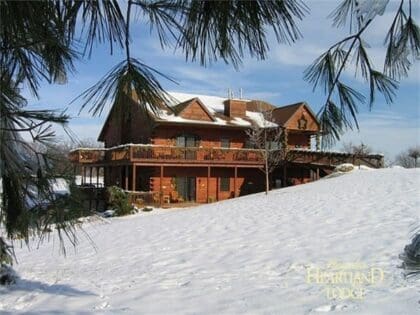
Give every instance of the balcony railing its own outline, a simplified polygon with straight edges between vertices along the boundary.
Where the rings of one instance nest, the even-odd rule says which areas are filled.
[[[190,147],[163,146],[149,145],[124,145],[107,149],[101,148],[96,149],[82,148],[74,150],[70,153],[69,158],[73,163],[84,164],[102,164],[116,162],[159,163],[212,164],[221,164],[244,165],[249,164],[256,165],[263,165],[264,161],[262,151],[254,149],[214,148]],[[356,155],[347,153],[305,150],[301,149],[292,149],[287,152],[286,162],[301,164],[312,164],[325,165],[333,167],[342,163],[351,163],[355,165],[364,165],[375,168],[383,167],[383,155]]]
[[[84,148],[79,148],[81,149],[76,149],[70,152],[69,155],[69,160],[74,163],[99,163],[103,161],[104,161],[106,149],[96,148],[98,149]]]
[[[77,149],[72,151],[69,156],[70,160],[74,163],[100,163],[116,161],[133,162],[174,162],[197,163],[226,163],[257,164],[263,163],[263,156],[261,151],[252,149],[216,148],[186,147],[165,146],[145,145],[127,145],[106,149]]]

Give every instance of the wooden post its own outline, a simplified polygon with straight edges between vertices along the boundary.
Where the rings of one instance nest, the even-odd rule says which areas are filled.
[[[134,163],[132,173],[133,173],[132,176],[132,191],[136,191],[136,166]]]
[[[82,177],[82,185],[86,183],[86,168],[84,165],[83,170],[83,171],[82,174],[83,172]]]
[[[89,181],[90,179],[89,184],[92,185],[92,173],[93,167],[92,166],[88,169],[90,170],[89,179]]]
[[[316,171],[316,178],[318,181],[320,177],[319,176],[319,168],[317,168]]]
[[[129,188],[129,175],[128,177],[129,168],[127,164],[125,167],[125,174],[124,172],[125,178],[125,190],[128,190]]]
[[[163,165],[161,165],[160,170],[160,191],[159,196],[160,194],[159,199],[160,205],[162,208],[163,200]]]
[[[316,135],[316,151],[319,151],[320,149],[320,135],[318,132]]]
[[[100,167],[97,166],[96,169],[96,187],[99,187],[99,171]]]
[[[210,195],[210,166],[208,166],[207,169],[207,203],[211,202],[209,201]]]
[[[236,199],[237,195],[237,167],[235,167],[234,170],[234,196]]]

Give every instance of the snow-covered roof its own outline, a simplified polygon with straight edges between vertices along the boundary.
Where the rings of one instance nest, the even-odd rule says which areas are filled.
[[[221,97],[205,95],[174,92],[169,92],[168,94],[173,98],[175,102],[167,105],[174,106],[180,103],[190,100],[194,98],[198,98],[206,107],[210,112],[215,113],[215,112],[222,113],[224,112],[224,102],[229,99]],[[250,100],[241,99],[244,101],[248,101]]]
[[[225,102],[230,99],[221,97],[205,95],[174,92],[169,92],[171,99],[167,105],[170,107],[174,108],[180,104],[184,103],[191,100],[198,99],[209,113],[213,116],[213,121],[207,121],[184,118],[169,110],[163,109],[158,110],[156,117],[158,121],[163,121],[187,124],[220,125],[227,126],[248,127],[255,125],[265,128],[275,127],[278,125],[265,119],[263,114],[259,112],[249,111],[245,111],[245,117],[229,117],[224,115]],[[234,100],[245,102],[251,102],[251,100],[245,99],[236,99]]]

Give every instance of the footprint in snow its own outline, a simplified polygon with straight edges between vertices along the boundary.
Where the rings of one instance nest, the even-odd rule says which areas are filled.
[[[339,311],[347,309],[349,307],[346,305],[324,305],[319,307],[318,307],[313,310],[316,312],[324,312]]]
[[[103,309],[111,307],[110,306],[110,304],[108,302],[104,301],[104,302],[94,307],[95,310],[99,310]]]

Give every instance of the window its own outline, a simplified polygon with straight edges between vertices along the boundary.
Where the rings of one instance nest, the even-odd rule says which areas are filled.
[[[254,149],[255,147],[253,143],[248,139],[245,141],[244,148],[250,149]]]
[[[224,148],[230,148],[230,140],[227,138],[221,138],[221,147]]]
[[[268,140],[265,144],[266,149],[273,150],[279,149],[279,144],[277,142]]]
[[[179,135],[176,139],[176,145],[179,147],[197,147],[199,144],[199,139],[197,136],[193,135],[181,134],[183,135]]]
[[[225,192],[230,190],[230,178],[228,177],[221,177],[220,180],[220,191],[221,191]]]

